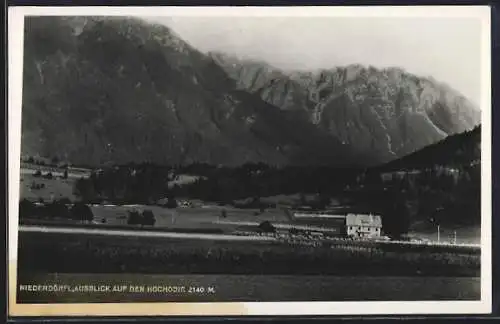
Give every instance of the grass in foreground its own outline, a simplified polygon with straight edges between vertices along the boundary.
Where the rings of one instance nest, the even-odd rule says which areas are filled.
[[[480,273],[480,249],[429,246],[425,247],[414,247],[377,244],[325,244],[319,247],[301,246],[293,246],[277,242],[242,242],[132,237],[120,237],[72,234],[30,233],[20,232],[19,237],[19,267],[20,271],[68,273],[151,273],[174,274],[291,274],[395,276],[460,276],[477,277]]]

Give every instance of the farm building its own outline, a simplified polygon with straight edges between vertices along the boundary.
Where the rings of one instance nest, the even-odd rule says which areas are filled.
[[[313,213],[297,212],[293,214],[294,223],[322,229],[327,232],[332,232],[338,235],[344,235],[358,237],[377,237],[381,236],[382,228],[382,223],[381,216],[377,215],[348,213],[343,215],[339,214],[336,215],[324,213]]]
[[[336,235],[340,236],[345,235],[345,215],[335,215],[324,213],[301,212],[293,213],[293,223],[301,226],[296,228],[309,228],[313,230],[321,229],[322,232],[328,233],[331,235]]]
[[[381,216],[376,215],[356,214],[347,214],[346,219],[345,217],[346,232],[348,236],[361,237],[377,237],[381,236],[382,225],[382,221]]]

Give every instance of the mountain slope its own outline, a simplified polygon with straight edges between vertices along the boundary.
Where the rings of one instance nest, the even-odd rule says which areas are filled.
[[[449,87],[432,79],[417,77],[398,68],[378,69],[356,65],[352,65],[313,72],[285,72],[261,62],[242,60],[232,56],[213,52],[211,56],[236,82],[238,87],[258,95],[266,101],[287,111],[303,111],[310,123],[329,133],[358,152],[364,152],[373,159],[374,163],[385,162],[399,158],[440,140],[449,135],[472,129],[480,122],[480,112],[464,97]]]
[[[481,126],[478,126],[471,131],[464,132],[459,134],[452,135],[439,142],[429,146],[421,150],[389,163],[380,167],[381,170],[388,171],[422,169],[431,168],[437,166],[452,167],[479,166],[481,159]]]
[[[262,162],[278,164],[302,164],[307,163],[345,165],[360,159],[333,136],[312,126],[298,114],[281,110],[263,101],[258,96],[237,90],[235,83],[213,60],[190,46],[165,26],[149,24],[133,18],[61,17],[26,17],[25,36],[22,135],[22,150],[25,155],[57,156],[75,163],[97,165],[101,164],[151,161],[158,163],[182,164],[195,161],[216,164],[236,165],[248,162]]]

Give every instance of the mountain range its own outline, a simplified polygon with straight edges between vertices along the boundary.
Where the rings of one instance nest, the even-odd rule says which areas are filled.
[[[469,130],[480,123],[480,111],[463,96],[444,84],[430,78],[418,77],[398,68],[379,69],[357,65],[314,71],[282,71],[263,62],[246,60],[222,53],[201,53],[166,26],[148,23],[136,18],[115,17],[27,17],[25,21],[24,43],[22,138],[23,155],[55,156],[75,164],[94,165],[149,161],[157,163],[184,164],[195,162],[229,165],[238,165],[248,162],[295,165],[369,166],[389,162],[439,141],[451,135]]]

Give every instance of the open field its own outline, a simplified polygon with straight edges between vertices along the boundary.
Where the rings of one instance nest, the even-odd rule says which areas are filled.
[[[73,193],[73,189],[75,178],[62,179],[58,178],[48,179],[41,177],[34,177],[32,172],[29,173],[21,174],[20,181],[20,197],[21,199],[25,198],[31,201],[38,201],[41,197],[46,203],[55,199],[68,198],[71,200],[75,200],[76,198]],[[33,182],[37,184],[43,184],[45,188],[35,189],[30,188]]]
[[[93,293],[84,292],[76,293],[53,292],[38,294],[18,292],[18,302],[29,303],[47,303],[132,302],[157,302],[176,301],[180,302],[235,301],[402,301],[447,300],[480,300],[480,279],[465,277],[416,277],[324,276],[244,275],[184,275],[84,274],[37,274],[19,276],[19,284],[38,282],[73,285],[90,284],[101,284],[118,285],[127,284],[147,287],[160,285],[182,287],[214,287],[215,293],[194,294],[188,293],[152,294],[139,294],[127,292]]]
[[[440,228],[440,242],[453,242],[456,234],[456,239],[457,243],[472,244],[480,244],[481,238],[481,230],[480,226],[460,226],[442,225]],[[431,241],[437,241],[437,227],[426,224],[415,224],[409,233],[424,239]]]
[[[220,229],[224,232],[254,228],[263,221],[270,221],[276,228],[287,229],[292,227],[323,231],[320,225],[307,225],[300,221],[295,222],[290,220],[282,209],[268,209],[262,213],[255,209],[240,209],[229,206],[206,205],[201,207],[181,208],[170,209],[165,207],[141,205],[91,205],[95,222],[110,225],[126,226],[129,212],[135,210],[140,211],[151,210],[156,218],[155,228],[184,229]],[[452,243],[454,239],[454,232],[456,232],[457,244],[480,244],[480,228],[471,226],[454,228],[442,226],[440,230],[440,241],[444,243]],[[432,242],[437,242],[437,232],[434,227],[426,226],[418,226],[409,233],[413,236]],[[72,221],[53,220],[54,224],[62,224],[71,223]],[[226,210],[226,218],[222,217],[222,210]],[[55,180],[44,180],[48,183]],[[58,188],[64,188],[60,183]],[[45,188],[50,191],[50,185]]]
[[[269,210],[259,215],[253,214],[258,210],[240,209],[229,207],[208,206],[193,208],[180,208],[172,209],[156,206],[134,205],[117,206],[107,205],[96,205],[91,207],[93,213],[96,221],[101,222],[104,218],[107,224],[126,225],[129,210],[150,210],[154,213],[156,221],[155,227],[178,228],[188,228],[199,227],[203,228],[224,227],[229,227],[234,228],[238,225],[230,224],[224,225],[219,223],[223,220],[229,222],[255,222],[259,223],[267,220],[271,222],[289,222],[283,211],[279,210]],[[221,216],[223,208],[227,214],[226,219]]]
[[[282,242],[266,241],[249,241],[182,239],[160,237],[82,234],[39,232],[19,232],[19,269],[25,271],[75,273],[113,273],[214,274],[302,274],[388,276],[462,276],[475,277],[480,275],[480,250],[466,247],[416,246],[403,246],[370,242],[358,245],[351,242],[328,244],[317,246],[294,246]]]

